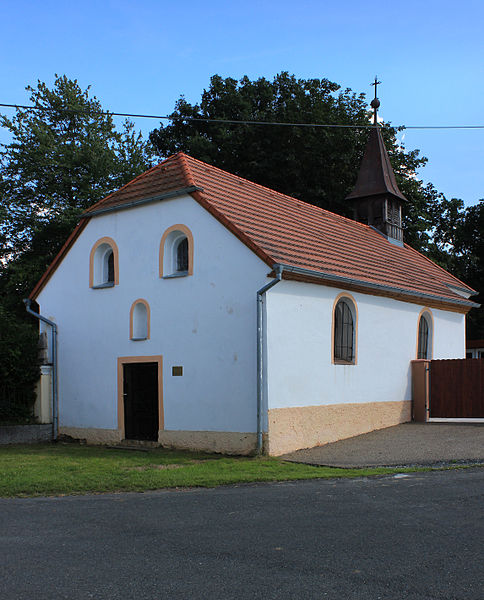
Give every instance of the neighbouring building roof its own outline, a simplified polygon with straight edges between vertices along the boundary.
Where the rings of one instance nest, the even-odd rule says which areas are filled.
[[[339,286],[380,295],[397,296],[404,300],[428,304],[434,302],[443,303],[450,309],[466,311],[475,304],[466,298],[475,291],[407,245],[400,247],[389,242],[386,237],[371,227],[277,192],[190,157],[179,152],[142,174],[86,211],[78,227],[33,291],[31,297],[36,296],[84,226],[87,219],[114,210],[119,210],[188,193],[250,248],[273,269],[277,265],[284,265],[284,277]]]
[[[484,348],[484,339],[479,339],[475,340],[467,340],[466,344],[466,348],[469,349],[479,349]]]

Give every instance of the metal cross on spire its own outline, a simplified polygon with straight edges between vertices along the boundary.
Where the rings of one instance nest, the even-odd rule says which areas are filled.
[[[377,88],[378,84],[382,84],[380,80],[379,82],[376,75],[374,81],[371,85],[375,87],[375,94],[374,98],[371,102],[370,104],[374,111],[373,119],[374,125],[377,125],[377,111],[380,105],[380,102],[377,96]]]

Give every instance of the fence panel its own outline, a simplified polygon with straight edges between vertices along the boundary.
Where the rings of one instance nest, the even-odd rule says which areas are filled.
[[[484,359],[457,359],[453,360],[430,360],[430,418],[484,418]]]

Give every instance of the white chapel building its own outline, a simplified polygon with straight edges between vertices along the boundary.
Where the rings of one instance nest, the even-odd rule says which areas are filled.
[[[236,453],[263,451],[273,455],[322,444],[411,420],[411,361],[417,358],[465,358],[465,315],[474,304],[468,299],[475,291],[402,242],[401,209],[405,201],[396,183],[378,127],[372,130],[355,189],[348,198],[355,208],[354,221],[258,185],[178,152],[90,208],[30,296],[43,316],[57,327],[58,433],[96,443],[116,443],[125,439],[156,441],[164,446]]]

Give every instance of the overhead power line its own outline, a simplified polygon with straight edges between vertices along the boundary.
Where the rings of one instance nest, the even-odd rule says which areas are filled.
[[[176,120],[217,123],[251,125],[305,127],[330,128],[363,129],[374,128],[375,124],[364,124],[360,125],[348,124],[295,123],[296,122],[283,122],[250,120],[222,119],[198,117],[159,115],[136,113],[125,113],[106,111],[88,111],[92,114],[116,116],[120,117],[143,118],[174,121]],[[423,125],[411,126],[404,125],[393,127],[416,130],[461,129],[484,129],[484,125],[445,125],[427,126]],[[57,110],[46,107],[40,107],[14,104],[0,103],[0,107],[39,111],[49,112]],[[81,115],[83,111],[71,111]]]

